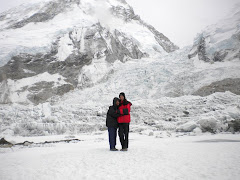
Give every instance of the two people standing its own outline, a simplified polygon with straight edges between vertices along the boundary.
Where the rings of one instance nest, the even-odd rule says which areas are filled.
[[[113,106],[110,106],[108,112],[107,111],[106,125],[108,128],[109,139],[110,149],[112,151],[118,151],[115,146],[116,146],[117,128],[119,137],[122,147],[121,151],[126,151],[128,150],[128,146],[129,140],[128,142],[129,128],[129,124],[131,120],[130,116],[130,112],[132,103],[128,101],[127,100],[125,95],[122,91],[119,95],[119,99],[115,97],[113,100]]]

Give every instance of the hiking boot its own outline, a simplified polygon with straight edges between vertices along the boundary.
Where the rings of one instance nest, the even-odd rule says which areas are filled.
[[[109,150],[111,151],[118,151],[118,149],[114,148],[112,149]]]
[[[122,151],[128,151],[128,149],[127,148],[123,148],[123,149],[120,150]]]

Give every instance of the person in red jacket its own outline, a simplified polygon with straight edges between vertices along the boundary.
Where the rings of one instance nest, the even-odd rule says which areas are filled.
[[[121,116],[117,118],[117,120],[119,124],[119,130],[118,132],[120,140],[122,147],[121,151],[127,151],[128,149],[128,142],[129,128],[129,124],[131,120],[130,116],[130,112],[132,103],[126,100],[125,93],[121,92],[119,95],[120,100],[120,104],[119,109]]]

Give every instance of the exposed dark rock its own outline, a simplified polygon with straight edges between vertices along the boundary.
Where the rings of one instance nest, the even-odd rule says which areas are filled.
[[[61,96],[66,93],[74,89],[74,87],[70,84],[65,84],[61,86],[59,86],[57,87],[55,91],[56,91],[56,95],[60,95]]]
[[[117,31],[115,31],[115,36],[111,36],[111,41],[112,51],[108,49],[109,50],[105,51],[106,56],[106,60],[109,62],[113,62],[118,59],[121,61],[125,60],[124,59],[124,57],[129,57],[135,59],[141,59],[144,55],[147,56],[147,55],[143,53],[139,50],[137,45],[136,45],[130,40],[121,33]],[[121,41],[117,38],[120,36],[123,36],[123,42],[119,42]],[[127,49],[126,46],[129,45],[130,45],[131,49]]]
[[[35,84],[28,89],[28,91],[32,93],[28,95],[28,99],[35,104],[37,104],[45,102],[45,101],[53,96],[58,95],[62,96],[64,94],[74,89],[74,86],[70,84],[65,84],[55,87],[54,86],[54,82],[40,82]]]
[[[240,49],[239,51],[234,58],[238,58],[240,61]]]
[[[213,61],[215,62],[219,61],[217,62],[222,62],[228,54],[228,52],[224,50],[220,50],[222,51],[215,52],[214,55]]]
[[[6,148],[14,146],[13,145],[13,144],[7,141],[3,138],[1,138],[0,141],[0,147]]]
[[[136,16],[132,8],[133,7],[129,7],[129,9],[127,9],[122,6],[113,6],[111,9],[111,13],[116,16],[120,18],[121,18],[127,22],[131,21],[132,20],[139,20],[140,18],[137,14]]]
[[[235,94],[240,95],[240,78],[232,79],[228,78],[230,79],[225,79],[221,81],[214,82],[207,86],[201,88],[195,92],[194,91],[193,95],[206,96],[207,96],[216,92],[222,92],[229,91]]]
[[[21,21],[16,23],[8,28],[10,28],[17,29],[15,28],[20,28],[26,25],[31,22],[43,22],[48,20],[52,18],[50,17],[49,16],[49,15],[45,13],[37,13],[33,15],[27,19]]]
[[[66,140],[52,141],[46,141],[42,143],[35,143],[38,144],[45,144],[54,143],[67,142],[67,143],[74,142],[82,141],[83,140],[75,139],[66,139]]]
[[[222,25],[218,23],[218,24],[213,25],[208,28],[196,37],[195,41],[191,50],[188,56],[189,58],[190,59],[197,56],[198,59],[207,62],[216,62],[229,61],[235,59],[239,59],[240,61],[240,54],[239,56],[240,48],[240,42],[239,21],[239,11],[238,14],[233,14],[232,18],[235,22],[226,19],[221,23],[226,24],[226,20],[230,25],[230,23],[232,24],[228,27],[222,27]],[[223,37],[223,34],[227,34],[225,33],[230,33],[231,36],[227,37]]]
[[[52,141],[48,141],[36,143],[27,141],[25,141],[21,143],[16,143],[15,145],[19,146],[23,146],[36,145],[42,145],[46,144],[59,143],[64,142],[68,143],[73,142],[78,142],[83,140],[75,139],[64,139],[66,140]]]
[[[3,138],[2,139],[1,137],[0,142],[1,145],[6,144],[13,144],[7,141]]]
[[[184,111],[182,112],[186,115],[189,115],[189,112],[188,111]]]
[[[197,54],[199,59],[199,60],[206,61],[204,62],[209,62],[210,60],[206,53],[206,44],[204,36],[203,36],[200,38],[195,51],[194,51],[190,54],[188,56],[189,60],[190,59],[196,56]]]
[[[54,60],[52,59],[48,59],[47,60],[46,55],[40,54],[32,55],[23,53],[16,56],[13,56],[11,60],[5,65],[2,67],[0,67],[0,82],[2,82],[4,80],[9,79],[16,80],[28,77],[34,76],[36,75],[47,71],[47,68],[50,62]],[[55,54],[51,54],[51,58],[53,55]]]
[[[146,23],[145,24],[142,20],[142,22],[155,36],[156,41],[157,41],[162,48],[167,52],[169,53],[175,51],[179,49],[180,48],[173,43],[164,35],[158,31],[152,26]]]
[[[1,16],[0,14],[0,21],[2,21],[6,18],[6,14],[2,14]]]
[[[189,54],[188,55],[189,60],[190,59],[194,57],[198,54],[198,51],[194,51],[193,53]]]
[[[19,145],[28,146],[32,144],[33,144],[33,142],[25,141],[22,143],[18,143],[14,145]]]
[[[9,94],[10,94],[7,82],[6,80],[1,83],[0,84],[0,99],[3,101],[0,103],[5,104],[11,103],[11,102],[9,98]]]
[[[198,54],[199,60],[202,60],[206,62],[208,62],[211,60],[207,57],[206,50],[206,44],[205,39],[206,38],[202,37],[199,42],[198,49]]]
[[[239,132],[240,132],[240,119],[237,119],[228,123],[228,127],[229,131],[234,132],[232,133]]]
[[[34,85],[27,89],[31,92],[38,92],[43,89],[49,89],[53,87],[54,86],[54,82],[49,82],[44,81],[36,83]]]
[[[66,9],[70,7],[71,3],[75,3],[74,2],[78,4],[80,2],[77,0],[73,0],[69,1],[63,0],[60,0],[56,1],[50,1],[46,6],[41,9],[39,9],[39,12],[34,14],[33,15],[10,26],[7,28],[14,28],[12,29],[20,28],[28,24],[29,23],[34,22],[32,23],[43,22],[48,21],[52,19],[57,15],[60,13],[64,12]],[[41,12],[44,11],[44,13]]]
[[[179,47],[177,46],[168,39],[168,38],[158,31],[152,26],[148,24],[142,20],[141,19],[138,15],[135,15],[134,10],[130,6],[129,9],[127,9],[121,6],[115,6],[117,7],[112,7],[111,12],[112,10],[112,14],[118,17],[123,19],[127,22],[134,20],[138,21],[138,22],[149,29],[155,36],[155,38],[158,43],[165,51],[169,53],[179,49]]]
[[[144,124],[151,126],[153,126],[157,124],[153,121],[147,121],[145,122],[144,120]]]

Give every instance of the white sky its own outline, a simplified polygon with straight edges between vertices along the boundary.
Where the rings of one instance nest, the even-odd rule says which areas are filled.
[[[168,37],[172,41],[179,46],[182,47],[186,45],[191,45],[195,36],[198,33],[207,26],[215,23],[226,16],[226,15],[236,3],[240,3],[240,0],[126,0],[134,9],[135,13],[139,15],[144,20],[155,27],[159,31]],[[0,13],[10,8],[30,0],[0,0]]]
[[[236,3],[240,3],[240,0],[126,0],[134,9],[135,13],[139,15],[144,20],[155,27],[158,31],[163,33],[165,35],[172,41],[176,44],[181,47],[192,44],[195,37],[197,33],[198,33],[208,25],[214,24],[224,17],[229,13],[231,9]]]
[[[24,2],[24,0],[0,0],[0,13],[10,8],[18,5]]]

